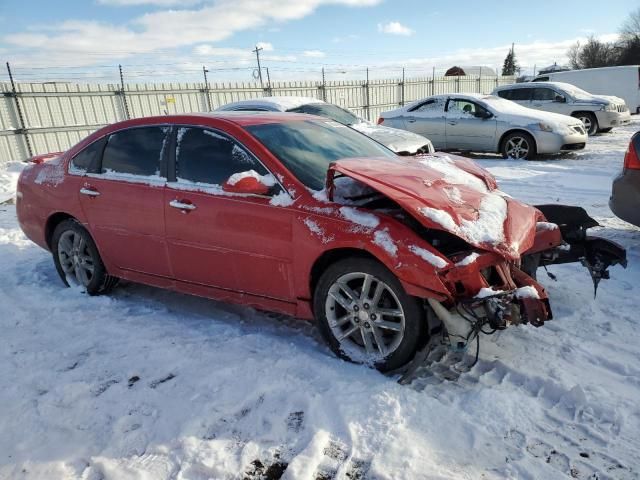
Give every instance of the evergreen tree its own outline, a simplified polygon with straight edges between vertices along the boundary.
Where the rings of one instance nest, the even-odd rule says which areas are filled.
[[[518,66],[513,45],[512,48],[508,53],[504,61],[502,72],[502,76],[512,76],[516,74],[520,70]]]

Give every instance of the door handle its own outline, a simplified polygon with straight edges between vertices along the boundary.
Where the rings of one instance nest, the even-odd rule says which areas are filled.
[[[196,209],[196,207],[194,204],[181,201],[177,200],[173,200],[169,202],[169,205],[174,208],[179,209],[183,211],[191,211]]]
[[[80,193],[91,197],[96,197],[100,195],[100,192],[99,192],[95,189],[91,187],[84,187],[80,189]]]
[[[415,123],[416,121],[416,119],[414,118],[411,118],[407,119],[407,122],[410,123]]]
[[[459,123],[456,121],[449,121],[448,124],[451,125],[456,125]]]
[[[543,105],[540,103],[536,104],[534,104],[532,105],[536,107],[540,107]]]

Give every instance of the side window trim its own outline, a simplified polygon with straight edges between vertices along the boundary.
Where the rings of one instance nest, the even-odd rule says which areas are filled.
[[[407,110],[407,112],[414,112],[418,113],[417,111],[425,105],[431,103],[436,103],[436,99],[432,99],[434,98],[422,102],[414,107],[410,108],[412,109]]]
[[[272,172],[249,148],[233,136],[223,131],[210,126],[183,124],[174,124],[172,127],[169,158],[168,159],[168,183],[171,183],[171,188],[179,189],[179,184],[196,185],[196,183],[188,180],[182,180],[178,183],[177,176],[176,152],[177,142],[177,135],[180,128],[196,128],[209,131],[221,136],[228,138],[244,150],[274,178],[278,186],[292,198],[294,198],[281,182],[279,177]],[[253,195],[259,197],[272,198],[274,195]],[[215,184],[204,183],[208,185],[214,186]]]

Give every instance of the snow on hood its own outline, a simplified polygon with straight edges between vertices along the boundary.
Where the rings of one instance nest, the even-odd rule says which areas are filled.
[[[486,171],[470,160],[452,155],[437,154],[406,158],[372,158],[344,159],[333,163],[329,169],[327,184],[329,199],[333,198],[334,176],[338,173],[348,176],[378,191],[393,200],[426,227],[450,232],[478,248],[495,252],[509,259],[516,259],[533,244],[539,212],[535,208],[514,200],[497,189],[495,179]],[[448,192],[452,187],[457,190],[460,201],[452,200]]]
[[[421,149],[426,146],[429,152],[433,152],[434,150],[430,140],[423,136],[407,131],[373,124],[369,122],[364,121],[349,126],[354,129],[372,138],[395,152],[406,152],[412,155],[417,153]]]

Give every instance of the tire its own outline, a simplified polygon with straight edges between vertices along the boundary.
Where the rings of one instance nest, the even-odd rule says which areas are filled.
[[[313,305],[315,317],[318,327],[328,345],[337,356],[351,362],[367,364],[383,372],[397,369],[410,361],[418,349],[424,346],[428,337],[426,316],[423,304],[420,300],[407,294],[396,277],[383,265],[372,259],[355,257],[342,260],[330,265],[321,276],[315,288]],[[366,295],[362,295],[364,284],[369,284]],[[356,298],[355,302],[348,299],[350,294]],[[391,314],[379,313],[383,308]],[[347,335],[342,340],[339,335]]]
[[[536,148],[535,141],[531,135],[525,132],[520,132],[518,131],[507,134],[503,139],[501,146],[501,151],[503,158],[520,159],[530,160],[536,156]]]
[[[57,271],[66,287],[76,286],[83,289],[90,295],[96,295],[108,292],[116,285],[119,279],[107,273],[96,246],[88,231],[78,221],[70,219],[62,222],[55,228],[51,241],[53,258]]]
[[[599,129],[599,133],[608,133],[612,131],[613,127],[611,127],[607,128]]]
[[[576,112],[571,115],[575,118],[579,119],[583,124],[588,135],[591,136],[595,135],[598,131],[598,122],[596,117],[593,113],[589,112]]]

